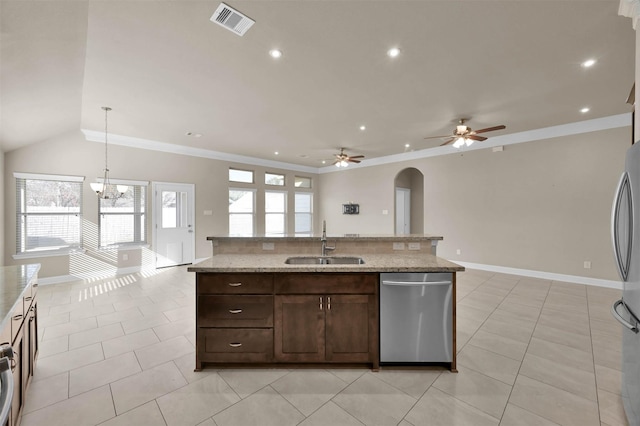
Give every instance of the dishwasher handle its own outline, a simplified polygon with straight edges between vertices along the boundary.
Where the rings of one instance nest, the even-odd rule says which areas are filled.
[[[382,283],[383,285],[394,286],[421,286],[428,285],[426,286],[435,285],[451,285],[452,281],[448,280],[440,281],[399,281],[383,280]]]

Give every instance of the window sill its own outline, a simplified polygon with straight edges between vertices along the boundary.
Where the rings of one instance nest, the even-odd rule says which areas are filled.
[[[85,253],[84,249],[75,248],[71,249],[47,250],[20,253],[12,255],[14,260],[39,258],[46,257],[66,256],[74,254],[80,254]]]
[[[134,243],[132,244],[127,244],[113,245],[102,247],[99,248],[98,251],[113,251],[115,250],[120,251],[124,251],[137,250],[142,249],[149,248],[149,244],[143,243],[136,244]]]

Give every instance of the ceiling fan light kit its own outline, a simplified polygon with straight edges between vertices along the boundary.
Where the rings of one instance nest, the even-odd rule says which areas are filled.
[[[424,139],[436,139],[434,138],[442,139],[446,138],[447,140],[439,146],[443,146],[454,142],[452,146],[457,149],[470,146],[476,141],[484,141],[489,138],[482,136],[478,136],[478,133],[485,133],[487,132],[505,129],[506,125],[500,125],[473,131],[469,126],[464,125],[466,119],[460,119],[458,124],[452,134],[453,135],[437,136],[427,137]]]
[[[364,158],[364,155],[350,156],[344,153],[345,148],[341,148],[340,154],[335,155],[336,159],[333,164],[339,168],[348,167],[349,163],[358,163],[362,162],[358,159]]]

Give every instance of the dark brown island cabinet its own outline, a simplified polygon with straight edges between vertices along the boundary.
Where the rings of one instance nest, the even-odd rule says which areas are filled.
[[[197,291],[196,322],[196,370],[202,369],[204,365],[307,365],[366,365],[377,371],[379,367],[378,338],[378,273],[334,273],[196,273]]]

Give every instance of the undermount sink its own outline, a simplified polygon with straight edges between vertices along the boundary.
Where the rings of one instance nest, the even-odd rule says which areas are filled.
[[[285,260],[285,264],[300,265],[323,265],[346,264],[363,264],[365,263],[363,259],[359,257],[338,257],[330,256],[332,257],[312,256],[300,256],[298,257],[290,257]]]

